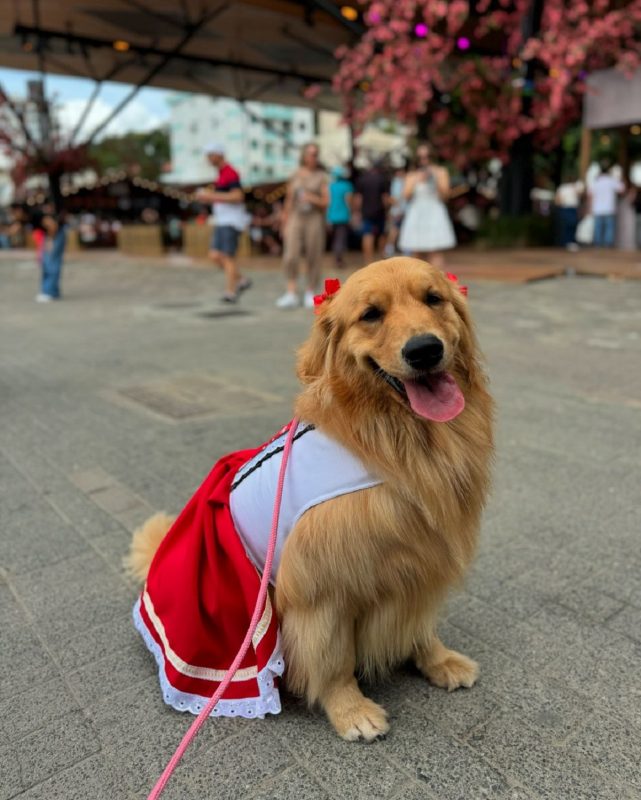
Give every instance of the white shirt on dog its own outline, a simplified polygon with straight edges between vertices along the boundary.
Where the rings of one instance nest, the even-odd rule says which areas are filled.
[[[340,444],[308,424],[299,421],[286,469],[277,538],[270,580],[274,584],[285,540],[297,522],[306,511],[314,506],[338,496],[379,485],[382,481],[370,473],[360,460]],[[244,544],[248,557],[261,573],[264,566],[271,529],[275,497],[285,440],[287,435],[286,430],[239,469],[231,486],[230,507],[235,527]]]

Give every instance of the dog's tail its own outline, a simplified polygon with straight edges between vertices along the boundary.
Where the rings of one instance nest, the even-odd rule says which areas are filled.
[[[134,531],[129,552],[123,559],[123,565],[127,573],[133,577],[143,582],[146,578],[153,558],[162,540],[173,524],[176,519],[161,512],[152,516],[140,527]]]

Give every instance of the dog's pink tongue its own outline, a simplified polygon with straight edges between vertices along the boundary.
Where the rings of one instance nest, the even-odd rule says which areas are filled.
[[[405,381],[404,385],[412,410],[418,415],[429,420],[437,422],[447,422],[458,416],[463,410],[465,406],[465,399],[454,378],[447,371],[430,376],[426,383],[419,383],[415,381]]]

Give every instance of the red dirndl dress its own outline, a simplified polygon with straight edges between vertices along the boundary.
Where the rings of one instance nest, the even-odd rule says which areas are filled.
[[[232,453],[219,460],[164,538],[152,562],[146,583],[133,611],[134,623],[157,662],[164,701],[176,709],[197,714],[218,687],[240,646],[249,627],[260,585],[260,575],[249,559],[233,522],[229,503],[231,484],[238,469],[264,448],[259,448]],[[264,717],[266,713],[279,713],[281,709],[277,680],[284,670],[276,616],[267,595],[265,608],[247,655],[222,698],[212,712],[212,716]]]

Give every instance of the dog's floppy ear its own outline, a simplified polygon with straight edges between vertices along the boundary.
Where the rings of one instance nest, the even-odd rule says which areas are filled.
[[[479,351],[473,324],[469,311],[466,297],[459,292],[455,290],[452,300],[454,308],[462,323],[460,334],[460,340],[456,359],[457,365],[468,381],[470,385],[475,384],[480,377]]]
[[[300,381],[304,384],[310,384],[320,377],[324,370],[331,347],[335,325],[331,312],[333,297],[328,297],[316,308],[316,318],[309,337],[301,346],[298,351],[297,364],[297,374]]]

